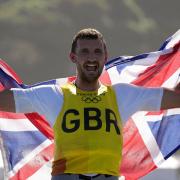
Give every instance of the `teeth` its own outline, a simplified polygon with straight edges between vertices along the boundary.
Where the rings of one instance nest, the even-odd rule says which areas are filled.
[[[89,64],[87,66],[95,67],[97,65]]]
[[[87,64],[86,67],[87,70],[90,71],[95,71],[97,67],[97,65],[93,64]]]

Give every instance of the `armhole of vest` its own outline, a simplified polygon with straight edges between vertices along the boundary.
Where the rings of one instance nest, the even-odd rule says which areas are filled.
[[[60,90],[62,95],[63,99],[65,99],[65,89],[68,89],[69,85],[68,83],[65,84],[59,87]],[[64,102],[64,101],[63,100],[63,102]]]
[[[62,96],[63,101],[61,107],[61,109],[59,109],[59,112],[55,121],[54,122],[53,127],[54,125],[56,122],[56,121],[60,115],[64,107],[65,102],[66,100],[66,96],[65,89],[69,89],[70,87],[69,88],[70,84],[68,83],[63,84],[65,85],[59,86],[59,90]]]
[[[114,86],[109,86],[111,90],[113,93],[114,99],[115,97],[116,104],[118,108],[118,111],[120,114],[119,109],[119,105],[118,104],[116,91]]]
[[[53,124],[52,127],[53,128],[58,118],[59,117],[62,110],[64,106],[65,101],[65,97],[64,93],[65,95],[63,88],[65,85],[60,86],[59,84],[58,89],[58,90],[62,97],[62,102],[60,110],[59,108],[59,113],[57,114],[56,119],[55,119]]]
[[[115,90],[113,86],[108,86],[112,92],[113,95],[115,99],[117,107],[118,107],[118,111],[119,109],[119,107],[117,101],[116,94]]]
[[[117,94],[115,89],[114,86],[110,86],[110,88],[115,99],[116,104],[117,108],[121,121],[121,126],[123,126],[123,121],[121,115],[121,113],[119,108],[118,99],[117,101],[118,97],[117,99]]]

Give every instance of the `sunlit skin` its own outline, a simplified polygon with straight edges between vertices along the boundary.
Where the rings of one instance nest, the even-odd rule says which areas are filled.
[[[100,84],[99,82],[99,78],[101,74],[105,64],[107,61],[107,52],[105,46],[102,41],[101,39],[89,39],[91,40],[85,39],[80,39],[77,41],[77,45],[75,53],[70,53],[70,57],[72,61],[72,62],[76,64],[77,72],[77,78],[75,82],[77,87],[81,89],[82,90],[91,91],[96,90],[98,89]]]

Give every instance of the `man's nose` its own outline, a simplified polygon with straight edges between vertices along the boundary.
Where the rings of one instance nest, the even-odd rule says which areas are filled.
[[[89,54],[88,59],[88,61],[96,61],[97,59],[96,55],[94,53],[90,53],[92,54]]]

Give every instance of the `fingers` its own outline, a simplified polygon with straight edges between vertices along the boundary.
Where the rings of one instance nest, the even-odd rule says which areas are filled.
[[[175,88],[175,92],[176,91],[180,93],[180,81]]]

